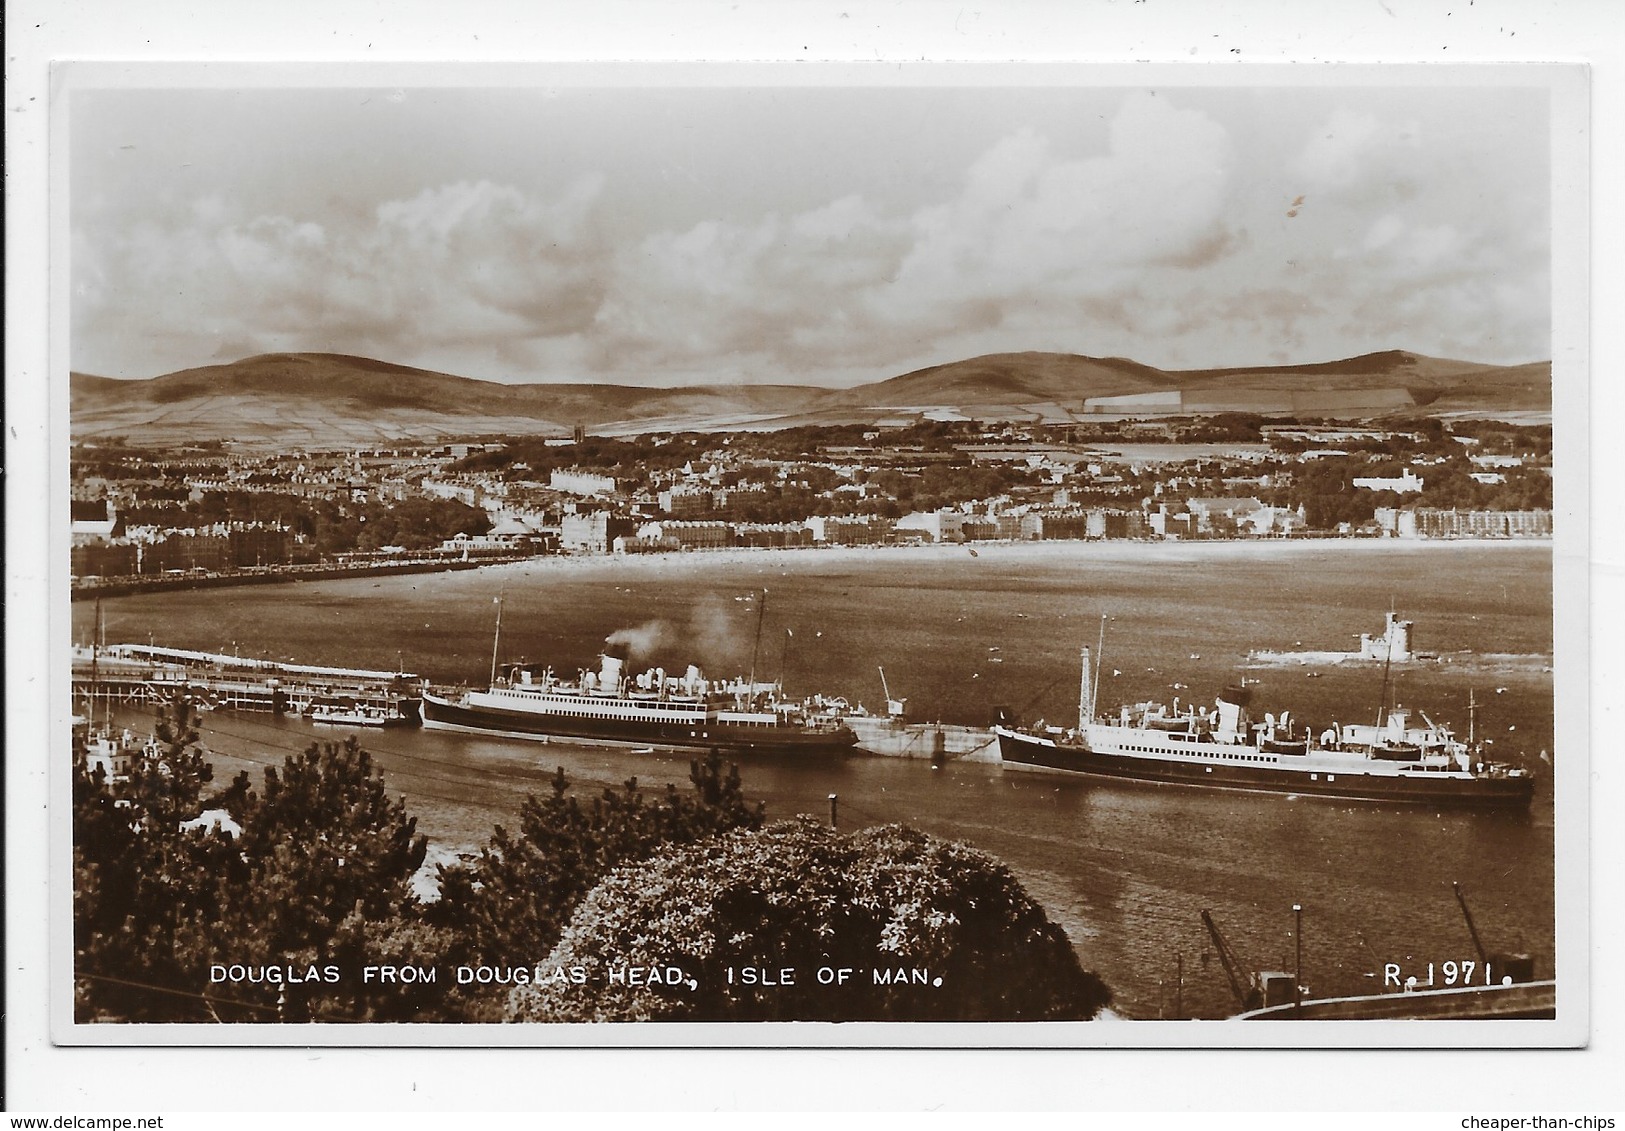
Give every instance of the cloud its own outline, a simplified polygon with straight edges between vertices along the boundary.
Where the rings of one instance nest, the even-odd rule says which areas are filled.
[[[601,216],[602,181],[584,177],[556,199],[542,201],[515,188],[481,181],[446,185],[378,205],[371,216],[347,225],[279,215],[236,216],[216,199],[203,200],[190,208],[163,210],[126,230],[109,229],[76,240],[74,319],[77,338],[195,339],[194,357],[212,357],[222,342],[253,343],[261,350],[291,349],[373,353],[395,361],[454,343],[492,354],[523,358],[524,345],[586,330],[599,304],[610,249]]]
[[[1357,179],[1383,144],[1387,132],[1380,121],[1372,114],[1339,109],[1310,136],[1297,158],[1293,167],[1298,178],[1309,187],[1322,188]]]
[[[1206,262],[1229,244],[1223,208],[1228,179],[1229,149],[1224,129],[1200,113],[1179,110],[1153,95],[1128,97],[1110,125],[1107,152],[1093,157],[1066,160],[1055,155],[1048,141],[1027,130],[1004,140],[972,167],[964,193],[956,200],[920,212],[915,219],[916,240],[894,286],[876,300],[898,317],[911,309],[921,318],[933,307],[939,319],[953,318],[965,308],[1098,296],[1145,269]]]
[[[1044,129],[1016,126],[964,160],[958,179],[930,179],[931,196],[855,191],[779,212],[748,211],[720,183],[708,216],[656,224],[639,194],[659,190],[588,175],[545,193],[521,178],[453,181],[363,204],[266,205],[250,213],[229,193],[171,194],[124,205],[113,192],[76,202],[72,239],[75,366],[138,376],[263,350],[333,350],[499,379],[599,379],[630,382],[870,380],[975,353],[1035,349],[1126,355],[1158,365],[1200,367],[1333,357],[1396,345],[1431,353],[1465,345],[1464,357],[1537,356],[1545,339],[1548,224],[1543,196],[1498,174],[1505,140],[1428,118],[1431,136],[1398,112],[1339,109],[1310,124],[1306,110],[1286,130],[1196,110],[1197,95],[1178,91],[1124,95],[1102,124],[1051,119]]]
[[[1375,251],[1387,246],[1402,234],[1405,228],[1403,221],[1397,216],[1391,213],[1383,216],[1370,227],[1363,242],[1363,248],[1367,251]]]
[[[864,364],[876,369],[924,354],[940,354],[1006,333],[1012,346],[1038,320],[1069,322],[1085,310],[1119,308],[1115,295],[1150,272],[1177,271],[1216,263],[1238,243],[1223,210],[1231,157],[1225,130],[1201,114],[1179,110],[1151,94],[1129,97],[1112,123],[1103,153],[1081,158],[1062,157],[1051,138],[1025,128],[1000,140],[968,166],[956,194],[906,212],[885,213],[856,195],[789,217],[770,215],[750,224],[708,220],[682,232],[656,233],[620,258],[596,325],[603,338],[603,368],[656,366],[664,359],[737,368],[746,363],[791,371]]]
[[[607,369],[660,365],[665,360],[687,365],[760,354],[765,364],[810,363],[828,350],[838,355],[859,347],[876,328],[862,307],[862,295],[891,276],[907,243],[906,224],[882,216],[855,195],[788,218],[772,213],[750,224],[707,220],[684,231],[652,233],[617,257],[614,273],[594,326],[601,337],[601,365]]]

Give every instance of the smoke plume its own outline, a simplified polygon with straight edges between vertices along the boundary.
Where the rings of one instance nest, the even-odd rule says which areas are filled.
[[[667,645],[670,639],[670,629],[666,622],[656,619],[634,627],[619,629],[609,635],[606,640],[607,644],[620,644],[627,647],[630,661],[640,662],[648,658],[657,650]]]
[[[737,666],[749,661],[754,630],[754,619],[747,625],[732,602],[713,597],[695,606],[691,613],[685,644],[692,649],[696,662],[708,666],[709,670],[719,671],[725,666]]]
[[[755,604],[738,605],[721,597],[710,596],[692,608],[686,626],[679,627],[665,620],[653,619],[636,626],[616,630],[606,638],[606,645],[622,645],[627,649],[629,663],[643,663],[657,658],[673,663],[695,663],[712,672],[749,663],[756,630]]]

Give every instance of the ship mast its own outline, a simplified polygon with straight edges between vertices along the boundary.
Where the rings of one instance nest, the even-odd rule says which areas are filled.
[[[1090,693],[1090,649],[1085,645],[1080,648],[1080,687],[1078,729],[1081,735],[1093,715],[1093,705]]]
[[[1094,672],[1093,684],[1089,696],[1089,721],[1093,720],[1098,700],[1098,686],[1104,648],[1104,634],[1108,616],[1102,613],[1099,634],[1099,638],[1095,660],[1096,666]]]
[[[502,615],[503,597],[501,593],[493,600],[497,607],[495,631],[493,643],[490,683],[493,687],[496,682],[496,676]]]
[[[761,597],[758,607],[758,616],[750,670],[749,685],[749,690],[747,694],[747,704],[755,700],[755,686],[756,666],[760,645],[761,635],[767,600],[767,591],[764,587],[761,591]]]
[[[1454,893],[1463,913],[1465,921],[1475,949],[1481,962],[1487,967],[1489,960],[1479,937],[1474,920],[1466,902],[1458,881],[1451,881]]]
[[[1393,646],[1393,638],[1392,621],[1390,617],[1390,626],[1387,636],[1387,643],[1379,707],[1376,720],[1376,726],[1379,740],[1387,711],[1387,702]]]
[[[98,653],[103,632],[102,625],[102,613],[101,598],[97,595],[95,605],[95,625],[93,630],[92,647],[91,682],[89,713],[90,724],[93,729],[96,725],[97,701],[99,693]]]

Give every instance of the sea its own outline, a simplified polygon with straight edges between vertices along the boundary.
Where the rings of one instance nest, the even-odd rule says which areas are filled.
[[[1384,706],[1401,705],[1465,734],[1470,722],[1497,759],[1525,764],[1541,775],[1529,812],[1467,812],[1068,779],[978,763],[890,759],[859,754],[745,757],[739,764],[745,790],[776,820],[807,814],[848,830],[897,822],[969,844],[1001,860],[1070,937],[1083,964],[1105,978],[1121,1018],[1222,1017],[1238,1010],[1222,954],[1246,971],[1296,969],[1314,997],[1382,992],[1397,977],[1442,985],[1479,961],[1463,900],[1485,951],[1528,954],[1538,977],[1553,977],[1556,957],[1553,775],[1563,763],[1554,718],[1552,549],[1548,543],[1093,543],[670,555],[521,563],[461,572],[134,595],[101,601],[102,638],[310,663],[418,672],[438,684],[484,686],[495,662],[525,660],[571,674],[591,665],[611,635],[633,647],[632,666],[780,681],[788,694],[837,696],[882,712],[887,689],[915,719],[986,726],[1001,707],[1020,721],[1076,721],[1083,646],[1091,649],[1100,708],[1142,701],[1209,703],[1220,688],[1247,680],[1257,711],[1287,712],[1318,731],[1333,722],[1374,722]],[[635,779],[650,790],[688,779],[688,756],[394,728],[360,736],[442,861],[475,850],[560,768],[583,795]],[[212,711],[201,727],[221,780],[351,732],[293,718]],[[1413,623],[1414,660],[1401,663],[1339,659],[1392,613]],[[75,640],[90,640],[98,613],[89,601],[73,606]],[[1222,951],[1201,918],[1206,911],[1225,942]]]

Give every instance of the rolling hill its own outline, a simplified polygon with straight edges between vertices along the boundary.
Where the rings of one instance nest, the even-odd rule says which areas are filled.
[[[143,380],[121,380],[76,373],[71,377],[71,429],[76,440],[117,435],[142,444],[228,439],[256,446],[364,446],[488,435],[565,435],[578,423],[604,434],[648,431],[765,429],[817,423],[868,423],[925,415],[1053,422],[1174,411],[1322,412],[1340,416],[1372,416],[1393,413],[1530,417],[1551,413],[1550,364],[1491,366],[1388,351],[1324,363],[1259,368],[1165,371],[1126,359],[1039,352],[984,355],[845,389],[782,385],[704,385],[668,388],[583,383],[506,385],[345,355],[311,353],[262,355]],[[1098,398],[1125,398],[1130,402],[1085,403]]]

